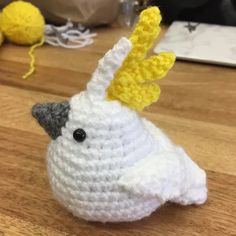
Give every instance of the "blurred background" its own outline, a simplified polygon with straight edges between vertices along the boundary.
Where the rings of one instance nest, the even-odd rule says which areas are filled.
[[[156,5],[160,7],[163,15],[163,22],[170,23],[175,20],[181,20],[201,22],[218,24],[236,26],[236,0],[152,0],[148,1],[134,0],[69,0],[66,1],[62,0],[49,0],[45,1],[41,0],[31,0],[30,2],[39,7],[48,22],[56,24],[61,24],[67,21],[68,18],[74,22],[78,22],[90,26],[94,26],[113,23],[118,18],[120,23],[129,26],[133,24],[136,15],[143,9],[150,5]],[[13,1],[5,0],[0,0],[0,7],[2,8]]]

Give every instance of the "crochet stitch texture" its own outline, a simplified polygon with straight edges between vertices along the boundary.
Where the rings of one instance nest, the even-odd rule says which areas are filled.
[[[163,52],[158,55],[152,56],[146,59],[146,54],[152,46],[160,31],[159,25],[161,20],[160,10],[156,7],[152,7],[147,10],[142,12],[138,23],[134,31],[130,37],[130,41],[132,42],[132,48],[124,62],[115,75],[115,77],[112,81],[107,91],[107,98],[113,100],[118,100],[125,105],[135,110],[140,111],[145,107],[158,100],[160,93],[160,86],[154,82],[164,77],[173,65],[175,60],[175,55],[170,52]]]
[[[88,84],[86,90],[72,97],[64,110],[63,105],[47,104],[46,107],[53,105],[53,109],[46,109],[44,120],[39,112],[45,105],[37,105],[33,107],[33,115],[50,134],[54,126],[57,130],[57,135],[48,146],[47,159],[49,180],[55,197],[61,205],[77,216],[86,220],[108,222],[134,221],[149,215],[165,202],[169,201],[185,205],[192,204],[201,204],[205,202],[207,197],[206,176],[205,172],[192,161],[182,148],[174,145],[162,131],[149,121],[139,115],[135,110],[139,110],[152,101],[148,99],[144,103],[140,102],[130,103],[131,99],[124,102],[120,96],[107,99],[109,88],[125,90],[125,83],[120,87],[111,83],[111,81],[120,80],[119,73],[123,73],[121,69],[125,67],[128,58],[132,57],[134,41],[122,38],[99,62],[91,80]],[[86,138],[81,143],[74,139],[73,133],[78,129],[82,129],[86,134]],[[147,9],[143,15],[159,11],[156,7]],[[58,124],[61,124],[61,132],[58,132]],[[128,88],[127,96],[131,90],[127,82]],[[47,122],[53,116],[55,124],[51,120]],[[62,110],[63,119],[59,116]],[[162,75],[167,73],[166,67]],[[166,57],[160,54],[160,58]],[[169,68],[171,63],[167,62]]]

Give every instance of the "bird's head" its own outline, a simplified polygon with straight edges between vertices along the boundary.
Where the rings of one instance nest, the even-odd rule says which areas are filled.
[[[121,141],[120,136],[137,135],[138,130],[133,134],[129,134],[130,130],[135,128],[139,120],[137,111],[141,111],[145,107],[158,100],[160,93],[160,89],[155,80],[163,78],[172,66],[175,60],[174,54],[169,52],[164,52],[146,59],[146,55],[156,38],[160,30],[159,26],[161,19],[160,10],[156,7],[152,7],[145,10],[141,13],[139,21],[129,39],[125,38],[121,38],[115,46],[109,51],[105,55],[100,61],[88,84],[86,90],[74,96],[68,101],[57,103],[37,104],[32,107],[32,114],[49,135],[54,140],[63,135],[73,138],[74,142],[80,142],[88,148],[91,144],[96,145],[112,145],[109,139],[111,134],[116,137],[117,146]],[[95,139],[104,137],[103,143]]]

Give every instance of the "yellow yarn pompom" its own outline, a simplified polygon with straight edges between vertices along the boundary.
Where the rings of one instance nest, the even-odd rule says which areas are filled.
[[[2,12],[0,19],[1,30],[8,40],[14,43],[22,45],[31,45],[39,41],[43,38],[44,32],[44,26],[45,24],[44,19],[38,8],[34,6],[30,3],[21,1],[14,1],[5,7]]]
[[[138,23],[130,38],[131,43],[132,41],[132,49],[128,55],[120,69],[118,70],[107,91],[107,98],[113,100],[118,100],[123,104],[135,110],[140,111],[145,107],[158,100],[160,93],[160,88],[158,84],[154,83],[155,80],[163,78],[174,64],[175,58],[175,54],[168,52],[164,52],[146,59],[146,55],[148,51],[152,46],[156,38],[160,31],[159,25],[161,20],[160,10],[156,7],[150,7],[142,12]]]

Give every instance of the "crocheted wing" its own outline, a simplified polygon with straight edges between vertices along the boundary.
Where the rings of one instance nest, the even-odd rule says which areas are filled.
[[[181,147],[174,145],[164,133],[152,123],[144,119],[142,121],[157,142],[156,150],[128,169],[127,170],[118,181],[118,184],[124,188],[127,191],[133,194],[145,197],[156,197],[161,202],[171,201],[185,205],[186,204],[201,204],[205,202],[207,196],[206,175],[204,171],[195,163],[191,159]]]
[[[183,182],[185,178],[185,172],[179,165],[179,160],[178,156],[180,155],[177,151],[173,150],[169,150],[168,152],[155,153],[145,158],[132,167],[120,178],[119,183],[120,186],[124,187],[125,190],[139,196],[146,197],[154,197],[158,198],[162,202],[169,201],[179,197],[181,192],[180,191],[180,187]]]
[[[186,166],[185,164],[180,162],[180,156],[183,155],[182,150],[174,145],[169,139],[161,130],[154,126],[151,122],[144,120],[144,122],[148,129],[154,136],[157,140],[159,146],[158,149],[148,156],[144,158],[133,166],[129,168],[119,180],[119,185],[123,187],[128,191],[134,194],[139,195],[146,197],[156,197],[163,202],[179,197],[181,188],[180,187],[184,181],[186,172],[185,170]]]
[[[130,38],[131,43],[132,41],[132,48],[120,69],[116,72],[115,76],[107,90],[107,97],[111,100],[117,100],[129,107],[140,112],[145,107],[156,101],[159,97],[160,93],[160,87],[155,82],[155,81],[164,77],[173,65],[175,60],[175,55],[170,52],[164,52],[146,59],[146,55],[156,39],[160,31],[160,25],[161,17],[159,9],[156,7],[150,7],[142,12],[138,23]]]

